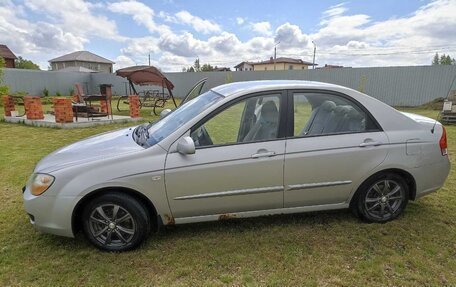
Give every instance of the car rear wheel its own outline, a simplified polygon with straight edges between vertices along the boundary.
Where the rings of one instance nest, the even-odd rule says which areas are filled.
[[[83,228],[86,238],[97,247],[103,250],[110,251],[127,251],[135,248],[143,242],[149,234],[150,228],[150,219],[145,207],[133,197],[122,193],[112,192],[98,197],[90,201],[85,207],[82,214]]]
[[[403,211],[408,203],[409,193],[408,186],[402,177],[393,173],[383,173],[368,180],[359,188],[359,194],[357,195],[356,204],[353,208],[356,208],[355,212],[362,218],[369,222],[376,222],[380,223],[390,221],[398,217]]]

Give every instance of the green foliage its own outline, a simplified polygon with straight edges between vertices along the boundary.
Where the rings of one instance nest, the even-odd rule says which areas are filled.
[[[136,251],[121,253],[98,252],[79,233],[76,239],[59,237],[36,232],[30,224],[24,211],[21,189],[36,164],[42,157],[56,149],[92,135],[107,131],[131,126],[132,124],[103,125],[78,129],[56,129],[18,125],[0,122],[0,194],[2,198],[0,205],[0,286],[44,286],[119,285],[124,281],[126,285],[179,286],[183,285],[200,286],[335,286],[453,286],[456,281],[455,239],[456,205],[456,170],[452,169],[445,185],[439,191],[419,200],[410,202],[403,216],[386,224],[366,224],[351,216],[348,211],[319,212],[236,220],[232,222],[217,222],[183,225],[154,234]],[[407,109],[407,111],[433,117],[437,115],[434,110]],[[141,109],[141,115],[146,120],[157,120],[150,113],[150,109]],[[456,139],[456,126],[447,126],[448,139]],[[451,155],[456,154],[455,140],[449,140],[449,151]],[[456,157],[450,156],[452,165],[456,165]],[[4,113],[0,108],[0,119]]]
[[[9,87],[5,85],[1,85],[3,81],[3,69],[5,65],[5,61],[1,56],[0,58],[0,95],[7,95],[9,92]]]
[[[56,97],[62,97],[62,95],[58,90],[56,93]]]
[[[232,72],[228,71],[230,72],[227,72],[225,80],[226,85],[227,84],[233,82]]]
[[[185,67],[182,68],[183,73],[184,72],[205,72],[214,71],[216,67],[213,66],[207,63],[202,65],[201,67],[200,62],[199,58],[198,58],[194,61],[194,65],[187,68]]]
[[[20,56],[15,61],[15,65],[17,69],[25,69],[36,70],[40,70],[39,66],[31,61],[25,59]]]
[[[200,71],[205,72],[215,71],[214,70],[215,68],[209,64],[205,64],[201,67]]]
[[[49,92],[47,88],[44,88],[42,92],[43,97],[48,97],[49,96]]]
[[[437,52],[434,56],[432,63],[432,65],[456,65],[456,60],[449,55],[441,54],[440,58],[438,53]]]
[[[194,63],[194,67],[193,65],[195,72],[200,72],[200,67],[201,69],[200,65],[200,61],[199,58],[197,58]]]
[[[432,65],[439,65],[440,62],[439,55],[437,52],[434,56],[432,63]]]
[[[0,86],[0,95],[8,95],[9,93],[9,87],[7,86]]]

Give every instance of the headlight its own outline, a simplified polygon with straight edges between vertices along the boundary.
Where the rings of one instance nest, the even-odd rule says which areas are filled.
[[[54,177],[48,174],[42,174],[38,173],[32,175],[29,182],[29,186],[30,190],[33,195],[38,196],[45,192],[53,183],[55,179]]]

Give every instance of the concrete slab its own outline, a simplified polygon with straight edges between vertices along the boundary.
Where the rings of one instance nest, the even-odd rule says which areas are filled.
[[[21,117],[10,117],[4,116],[5,122],[12,123],[20,123],[22,124],[40,127],[63,128],[69,128],[67,129],[77,128],[81,128],[90,127],[98,125],[116,124],[129,123],[134,123],[144,121],[142,118],[132,118],[128,116],[124,116],[114,115],[113,119],[106,117],[100,117],[91,119],[78,117],[78,121],[74,118],[74,123],[56,123],[54,115],[44,114],[44,119],[40,120],[28,120],[25,116]]]

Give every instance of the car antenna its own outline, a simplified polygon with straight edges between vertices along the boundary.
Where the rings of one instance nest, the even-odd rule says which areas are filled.
[[[456,72],[454,77],[449,87],[446,99],[450,96],[451,88],[452,88],[454,83],[456,79]],[[431,130],[431,133],[434,133],[437,122],[438,122],[437,119],[436,119],[433,126]],[[440,112],[439,113],[440,115]],[[438,119],[438,116],[437,117]]]

